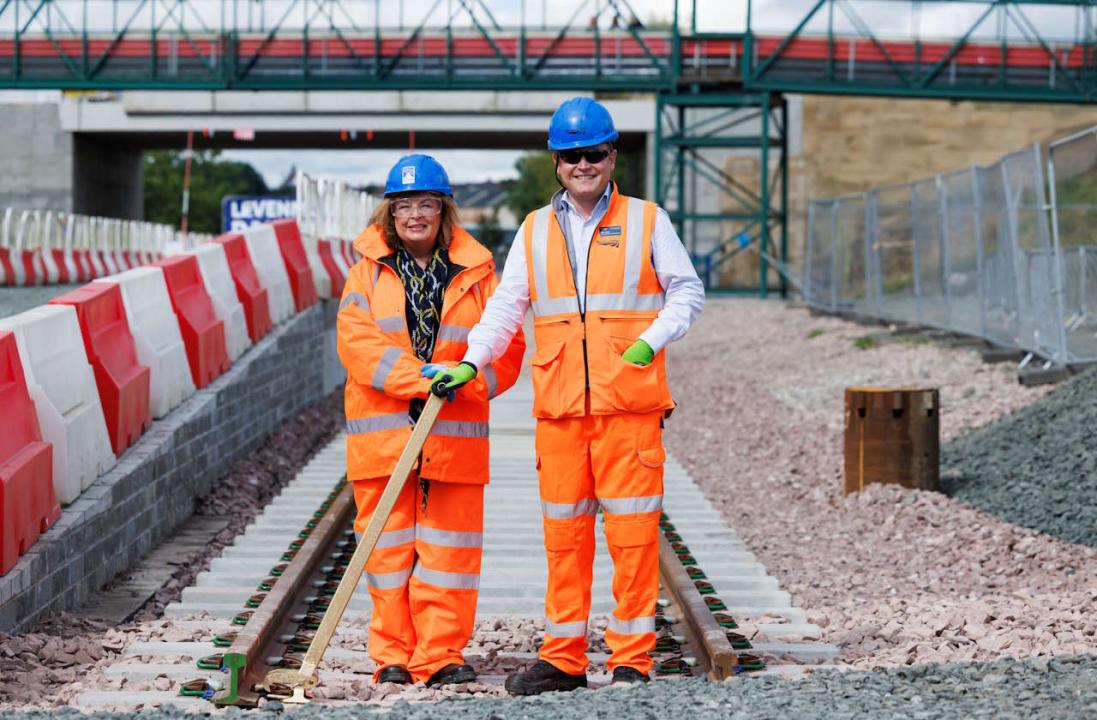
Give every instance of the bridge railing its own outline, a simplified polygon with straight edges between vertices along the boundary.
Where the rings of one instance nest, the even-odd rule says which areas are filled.
[[[984,338],[996,344],[1030,352],[1059,363],[1097,362],[1097,207],[1097,127],[1050,144],[1046,157],[1038,144],[1008,154],[992,165],[967,167],[904,184],[870,189],[862,194],[814,200],[809,203],[802,288],[806,300],[817,308],[948,330]]]

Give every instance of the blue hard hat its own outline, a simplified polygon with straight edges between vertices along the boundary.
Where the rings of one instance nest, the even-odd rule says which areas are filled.
[[[386,183],[384,195],[386,197],[399,193],[421,191],[432,191],[453,197],[453,191],[446,171],[438,161],[430,156],[422,154],[413,154],[400,158],[390,171]]]
[[[575,97],[562,103],[553,114],[549,127],[548,149],[558,151],[594,146],[602,143],[615,141],[618,137],[611,115],[602,104],[588,97]]]

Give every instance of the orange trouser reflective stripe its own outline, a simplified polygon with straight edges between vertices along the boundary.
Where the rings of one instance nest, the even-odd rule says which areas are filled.
[[[591,602],[595,514],[599,504],[604,512],[606,538],[614,567],[613,592],[616,603],[605,637],[612,652],[607,667],[629,666],[648,673],[652,663],[648,653],[655,645],[654,612],[658,598],[658,521],[662,503],[664,451],[661,445],[661,413],[626,414],[538,420],[536,434],[540,488],[549,573],[546,597],[546,634],[540,657],[566,673],[583,674],[587,666],[587,623]]]
[[[473,634],[481,563],[483,512],[483,485],[431,481],[425,507],[417,476],[413,472],[402,491],[374,551],[366,565],[367,582],[373,603],[368,642],[369,654],[380,668],[390,665],[405,665],[415,681],[422,681],[450,663],[464,663],[462,651]],[[358,513],[354,525],[355,533],[362,534],[388,481],[387,477],[353,481]]]

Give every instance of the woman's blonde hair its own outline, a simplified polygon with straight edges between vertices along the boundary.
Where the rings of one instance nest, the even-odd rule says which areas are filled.
[[[376,208],[370,220],[370,224],[376,224],[381,226],[386,244],[390,249],[395,250],[400,246],[400,240],[395,228],[395,218],[391,209],[394,200],[400,199],[400,196],[386,197]],[[437,241],[444,249],[448,250],[450,246],[454,232],[454,228],[458,226],[459,222],[457,205],[451,196],[431,193],[441,199],[442,203],[441,222]]]

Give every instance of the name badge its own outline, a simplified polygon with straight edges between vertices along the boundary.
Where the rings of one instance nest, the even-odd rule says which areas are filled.
[[[608,236],[620,236],[622,233],[620,226],[609,226],[600,228],[599,235],[603,237]]]

